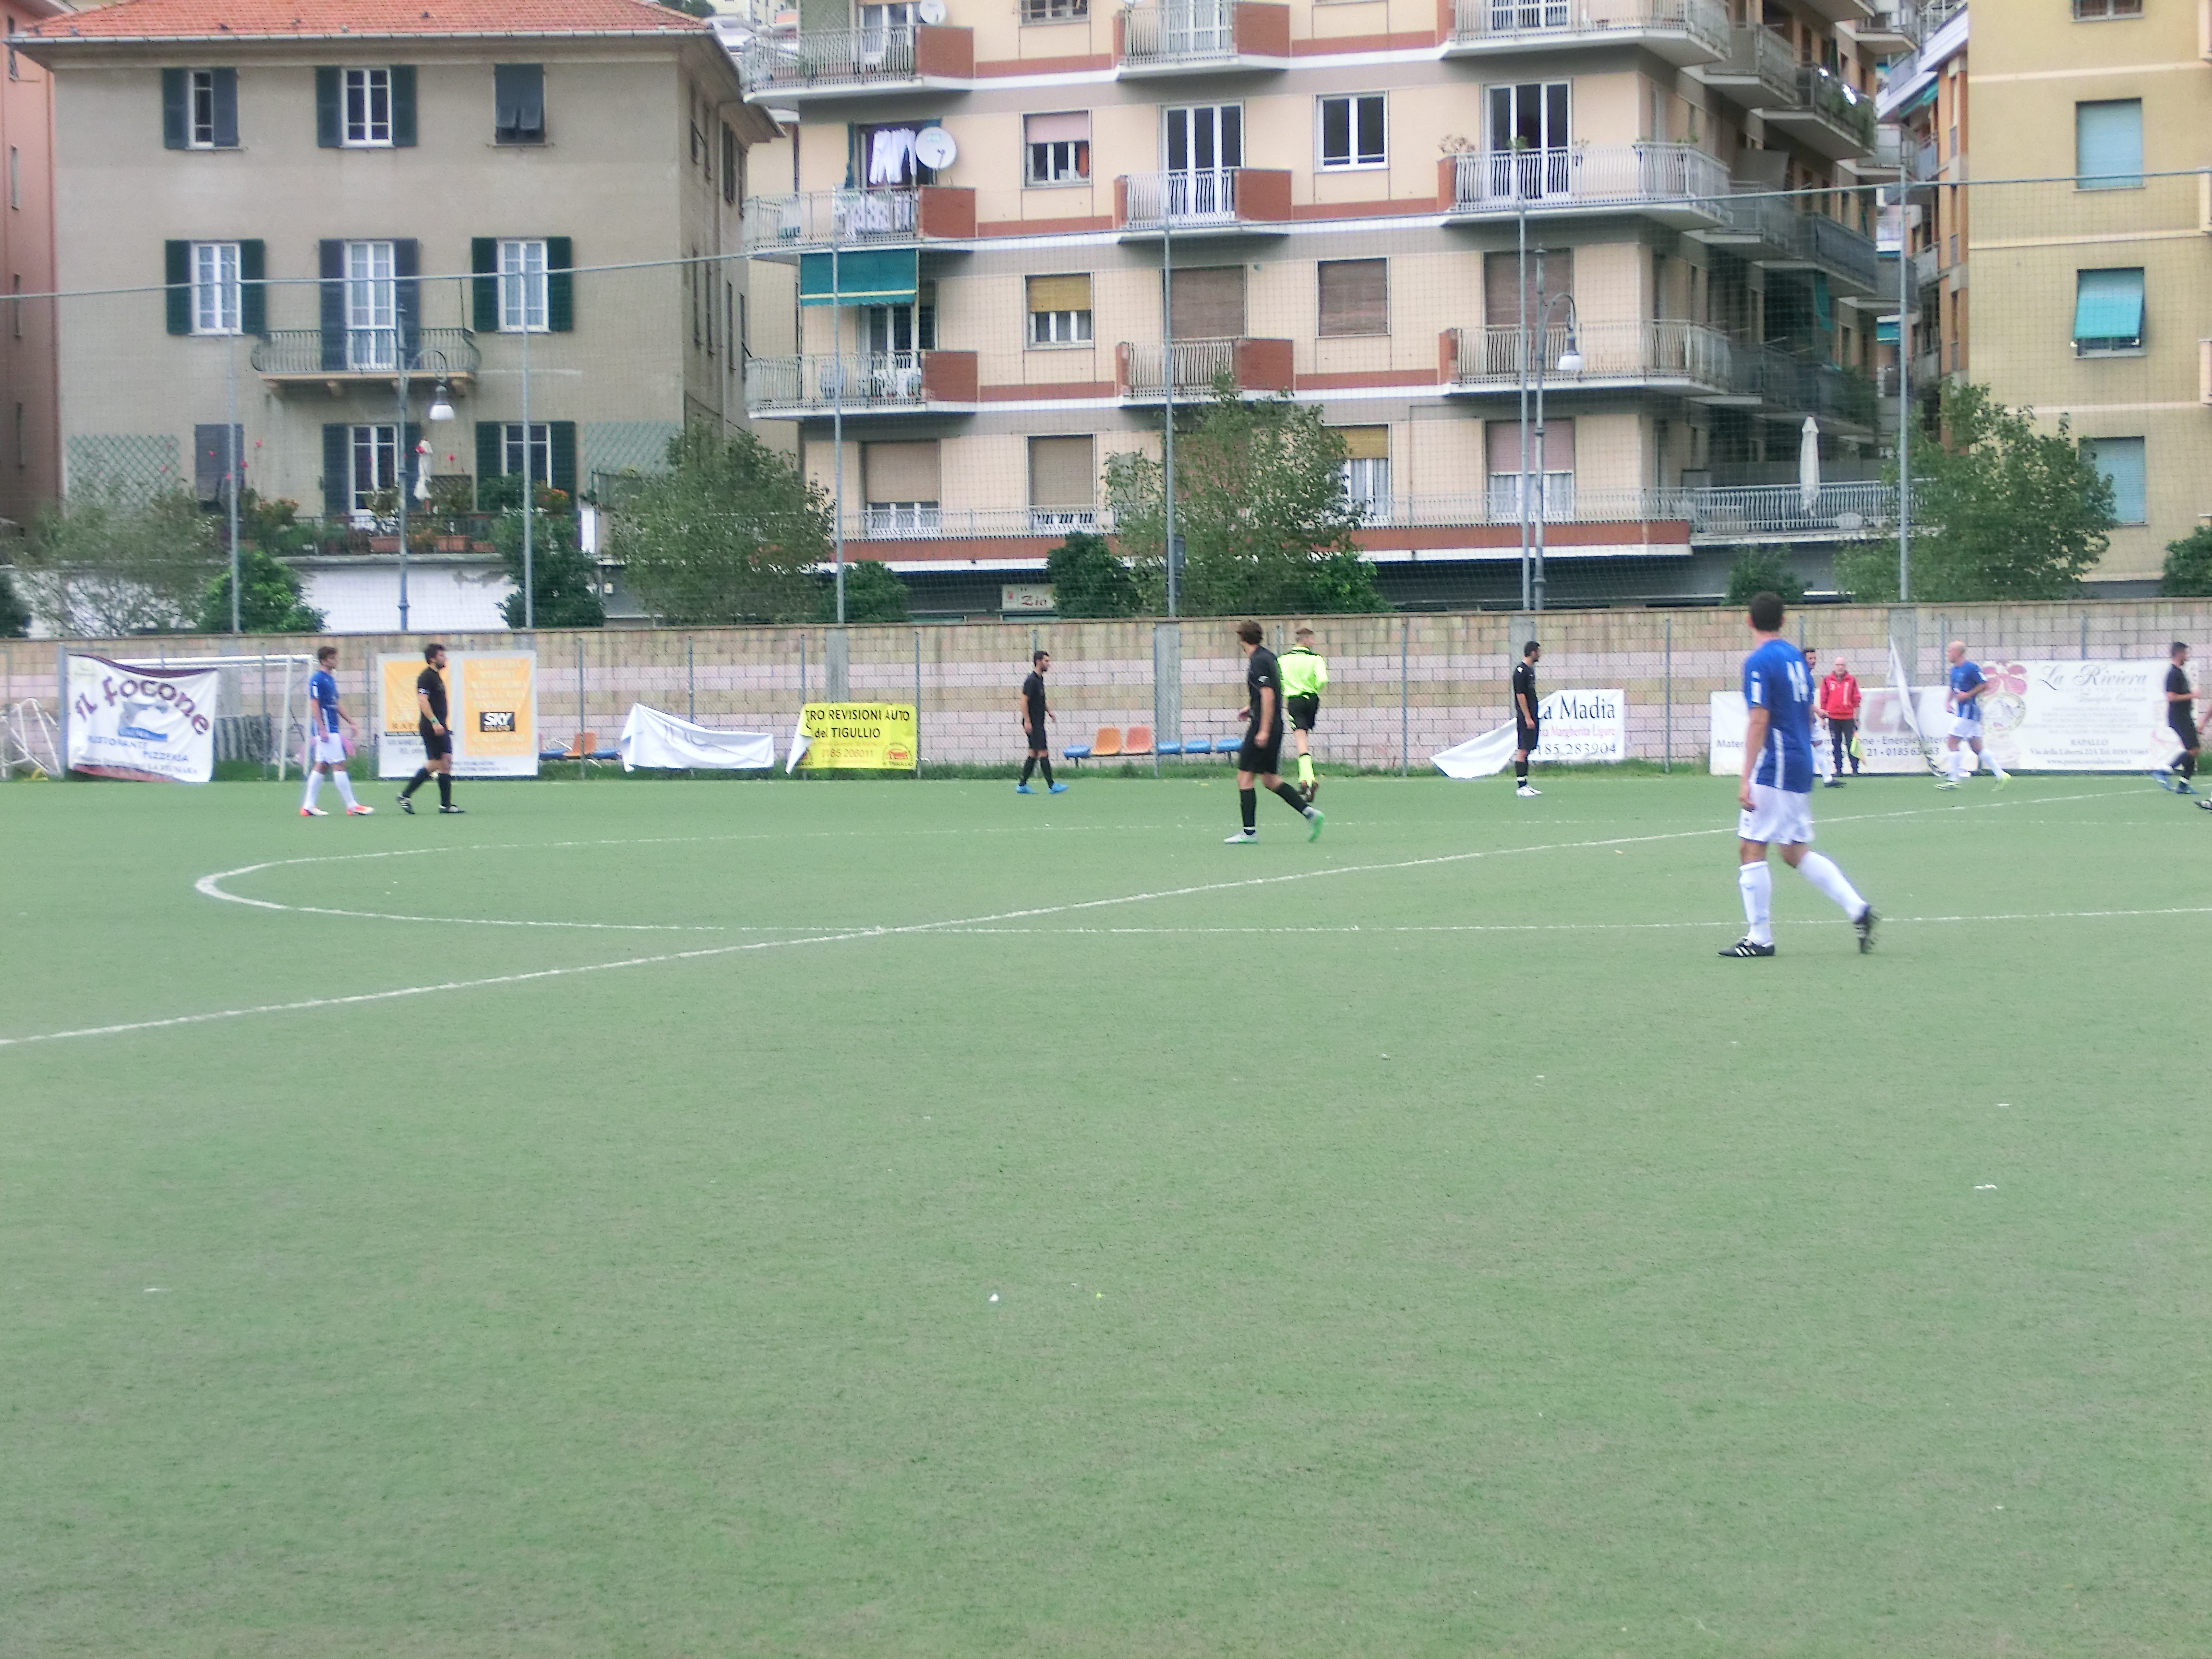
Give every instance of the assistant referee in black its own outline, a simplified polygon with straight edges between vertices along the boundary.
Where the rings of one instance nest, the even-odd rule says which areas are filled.
[[[425,763],[400,793],[398,805],[403,811],[413,816],[412,793],[423,783],[435,776],[441,799],[441,814],[459,814],[465,811],[452,803],[451,778],[452,734],[447,721],[447,693],[443,674],[447,661],[446,647],[434,641],[425,647],[426,667],[417,678],[418,731],[424,747]]]
[[[1517,796],[1534,797],[1541,793],[1529,783],[1530,755],[1540,746],[1540,701],[1536,689],[1535,664],[1540,659],[1541,647],[1533,639],[1524,646],[1522,659],[1512,671],[1511,689],[1516,739],[1514,760]]]

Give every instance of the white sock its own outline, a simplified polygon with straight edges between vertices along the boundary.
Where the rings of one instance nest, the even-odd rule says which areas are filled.
[[[1967,751],[1961,750],[1953,750],[1949,757],[1948,775],[1953,781],[1961,781],[1966,775],[1965,761]]]
[[[331,769],[331,779],[346,806],[349,808],[358,805],[351,786],[349,772],[335,765]]]
[[[311,766],[307,776],[303,806],[312,808],[315,805],[321,781],[321,772]]]
[[[1761,945],[1772,944],[1770,915],[1771,874],[1766,861],[1763,860],[1740,865],[1739,884],[1747,924],[1747,938]]]
[[[1856,921],[1866,907],[1866,902],[1834,862],[1818,852],[1807,852],[1796,868],[1819,890],[1844,909],[1847,916]]]

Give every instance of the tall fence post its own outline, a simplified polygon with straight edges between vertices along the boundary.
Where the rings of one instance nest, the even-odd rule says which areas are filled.
[[[1410,617],[1401,618],[1401,777],[1409,776],[1410,724],[1409,708],[1410,634]]]
[[[1156,623],[1153,633],[1153,678],[1154,769],[1158,776],[1159,744],[1164,738],[1180,745],[1182,740],[1180,623],[1171,621]]]
[[[827,631],[825,637],[825,670],[826,697],[832,702],[850,702],[849,677],[849,634],[846,629],[840,627]]]
[[[799,699],[802,708],[807,700],[809,682],[808,665],[807,637],[803,631],[799,636]]]
[[[2087,660],[2088,654],[2089,616],[2085,611],[2080,617],[2080,641],[2079,656],[2081,660]]]
[[[580,781],[587,779],[588,751],[592,746],[584,735],[587,731],[584,654],[584,643],[580,632],[575,640],[575,673],[578,718],[578,760]]]
[[[687,634],[685,640],[687,678],[687,719],[696,724],[696,664],[693,636]]]
[[[70,775],[70,757],[69,732],[70,720],[70,653],[66,644],[57,647],[58,695],[56,702],[58,748],[57,781],[67,781]]]
[[[914,671],[915,728],[915,778],[920,779],[922,690],[921,632],[918,627],[914,631]]]
[[[1663,738],[1664,752],[1662,772],[1671,775],[1674,698],[1672,668],[1672,618],[1670,615],[1664,619],[1664,669]]]

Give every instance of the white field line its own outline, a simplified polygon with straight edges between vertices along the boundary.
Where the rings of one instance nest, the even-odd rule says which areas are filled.
[[[855,939],[981,929],[1000,922],[1016,922],[1125,905],[1351,875],[1426,868],[1525,854],[1646,844],[1734,834],[1726,825],[1698,830],[1479,850],[1364,865],[1339,866],[1009,911],[943,921],[822,932],[794,938],[757,940],[620,959],[325,998],[318,998],[1,1038],[0,1048],[135,1033],[272,1014],[360,1005],[725,957],[787,946],[834,944]],[[1948,802],[1941,805],[1833,819],[1832,823],[1863,822],[2096,798],[2110,791],[2011,802]],[[270,910],[290,908],[221,890],[222,879],[263,869],[322,860],[272,860],[200,878],[195,889],[209,896]],[[435,848],[329,856],[331,860],[408,856],[470,848]],[[539,843],[545,846],[647,844],[649,837],[632,842]],[[699,841],[705,837],[668,837],[665,842]]]
[[[930,932],[975,935],[1119,936],[1291,935],[1390,935],[1438,933],[1515,933],[1711,929],[1729,927],[1727,921],[1700,920],[1653,922],[1595,922],[1504,924],[1443,924],[1237,927],[1025,927],[939,925]],[[2062,920],[2212,915],[2212,906],[2203,907],[1917,916],[1879,916],[1880,926],[2037,921]],[[1845,918],[1793,920],[1789,926],[1850,926]]]

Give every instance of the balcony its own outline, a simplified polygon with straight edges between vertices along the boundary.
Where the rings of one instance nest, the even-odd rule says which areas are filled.
[[[745,45],[738,62],[749,102],[785,101],[817,96],[899,91],[927,85],[966,85],[974,76],[973,33],[969,28],[927,24],[912,27],[878,26],[757,37]]]
[[[260,338],[251,349],[251,367],[269,380],[337,383],[349,380],[394,379],[401,372],[403,354],[408,375],[459,383],[473,379],[482,362],[471,330],[427,327],[404,334],[397,329],[319,330],[277,330]]]
[[[828,416],[839,410],[854,415],[904,412],[971,412],[977,402],[977,362],[973,351],[927,350],[750,358],[745,367],[745,395],[749,413],[759,418],[799,418]]]
[[[1713,329],[1684,321],[1586,323],[1577,329],[1557,324],[1543,331],[1543,382],[1547,388],[1670,390],[1692,396],[1725,396],[1731,385],[1730,346],[1725,337]],[[1452,343],[1452,386],[1461,391],[1503,392],[1518,389],[1530,334],[1515,325],[1461,328]],[[1571,348],[1579,352],[1583,362],[1578,371],[1561,372],[1557,366]]]
[[[976,228],[975,194],[971,188],[930,185],[915,188],[875,187],[749,198],[743,211],[744,252],[757,257],[840,247],[922,246],[959,246],[973,242]]]
[[[1452,32],[1444,50],[1447,58],[1580,46],[1638,46],[1679,66],[1705,64],[1727,56],[1731,39],[1727,11],[1718,0],[1455,0]]]
[[[1725,92],[1739,103],[1755,106],[1795,96],[1797,65],[1789,43],[1775,32],[1757,24],[1733,29],[1726,56],[1696,70],[1698,79]]]
[[[1172,395],[1179,401],[1206,398],[1224,373],[1239,392],[1279,393],[1291,391],[1293,384],[1292,343],[1289,340],[1241,337],[1177,340],[1167,349],[1166,360],[1173,370]],[[1163,344],[1158,342],[1121,343],[1117,346],[1115,364],[1118,395],[1125,400],[1160,401],[1168,394],[1169,379],[1164,369]]]
[[[1171,234],[1230,234],[1246,231],[1279,234],[1290,216],[1290,175],[1289,171],[1240,167],[1122,175],[1115,179],[1115,221],[1124,233],[1159,234],[1164,224]]]
[[[1667,223],[1686,228],[1711,223],[1718,215],[1714,201],[1729,194],[1729,178],[1724,164],[1694,146],[1677,143],[1642,143],[1630,145],[1542,149],[1467,151],[1442,159],[1440,186],[1451,204],[1447,216],[1465,218],[1509,218],[1522,212],[1554,216],[1567,213],[1638,211]]]
[[[1723,542],[1739,539],[1844,540],[1864,535],[1895,516],[1895,490],[1883,483],[1855,481],[1818,485],[1808,505],[1802,484],[1686,489],[1660,492],[1673,510],[1668,515],[1687,520],[1693,538]]]
[[[1920,13],[1913,0],[1874,0],[1876,7],[1872,16],[1852,26],[1851,36],[1862,48],[1879,58],[1913,50],[1922,37]]]
[[[1109,532],[1112,526],[1111,510],[1103,507],[1036,507],[947,509],[931,504],[901,505],[872,504],[847,514],[848,539],[891,540],[927,540],[1004,538],[1040,537],[1057,539],[1074,532]]]
[[[1735,348],[1730,402],[1758,404],[1765,416],[1795,423],[1808,414],[1819,418],[1826,427],[1871,430],[1875,423],[1879,398],[1873,378],[1831,362],[1798,357],[1771,347],[1737,343]]]
[[[1759,112],[1770,125],[1781,127],[1806,145],[1832,159],[1841,160],[1869,153],[1875,145],[1875,112],[1873,98],[1857,93],[1823,67],[1807,64],[1797,69],[1793,99],[1789,102],[1762,106]]]
[[[1735,248],[1753,263],[1770,269],[1815,269],[1829,274],[1840,286],[1870,295],[1881,286],[1880,257],[1874,240],[1824,215],[1798,212],[1782,197],[1741,193],[1717,202],[1719,226],[1692,234],[1707,244]]]
[[[1291,58],[1289,7],[1280,3],[1256,3],[1252,0],[1172,0],[1168,3],[1124,7],[1114,14],[1115,54],[1122,76],[1134,77],[1242,70],[1272,70],[1287,68]]]

